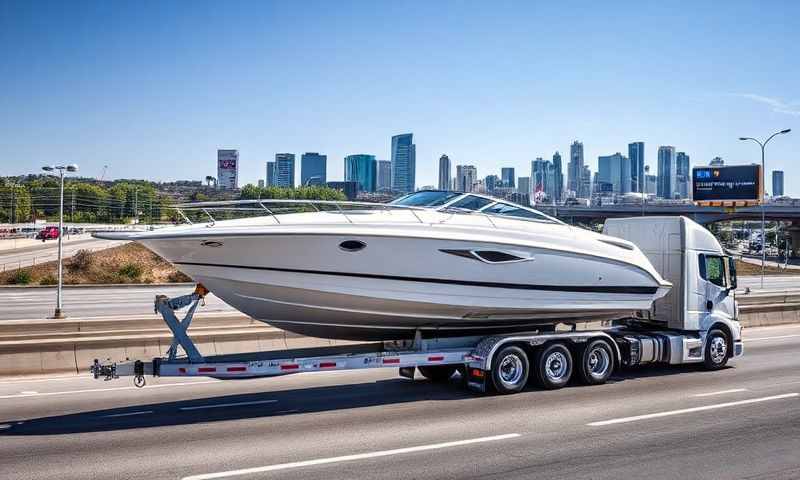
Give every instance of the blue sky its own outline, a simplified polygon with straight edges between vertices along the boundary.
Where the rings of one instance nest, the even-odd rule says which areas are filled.
[[[516,166],[518,175],[528,175],[532,158],[567,152],[573,139],[584,141],[587,160],[594,171],[598,156],[627,151],[629,141],[645,141],[647,162],[655,174],[658,145],[673,145],[689,154],[694,165],[707,163],[717,154],[733,164],[761,161],[758,146],[736,140],[740,136],[763,136],[788,127],[796,131],[773,140],[767,151],[767,170],[785,169],[787,193],[800,197],[800,28],[800,2],[333,2],[267,2],[131,1],[53,2],[0,0],[0,175],[24,174],[52,162],[76,162],[86,176],[99,176],[105,164],[111,178],[200,179],[215,172],[216,148],[239,148],[242,180],[251,183],[264,176],[264,164],[278,152],[318,151],[328,155],[328,179],[343,177],[343,156],[361,152],[388,159],[391,134],[414,132],[417,149],[417,185],[436,184],[438,156],[446,152],[456,164],[476,164],[480,176],[498,172],[501,166]]]

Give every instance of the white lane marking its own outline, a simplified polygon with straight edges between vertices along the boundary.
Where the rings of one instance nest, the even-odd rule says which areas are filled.
[[[374,458],[432,450],[448,448],[472,444],[503,440],[520,437],[518,433],[507,434],[434,444],[364,453],[294,462],[237,470],[189,476],[181,480],[207,480],[283,470],[335,463]]]
[[[42,378],[31,378],[25,379],[11,380],[0,382],[0,385],[27,383],[29,383],[55,381],[71,380],[85,378],[77,375],[73,375],[71,376],[56,377]]]
[[[122,417],[140,415],[148,414],[152,414],[153,413],[152,409],[147,411],[140,411],[124,413],[105,415],[100,416],[103,418],[111,418]]]
[[[183,410],[186,411],[204,409],[220,408],[238,406],[254,405],[259,404],[276,403],[278,400],[263,400],[259,401],[253,401],[232,403],[214,404],[184,407],[179,407],[179,410]]]
[[[697,394],[691,395],[694,397],[706,397],[726,394],[744,392],[749,390],[745,388],[738,388],[736,389],[732,389],[720,391]]]
[[[65,395],[72,394],[105,392],[112,391],[135,390],[140,388],[133,386],[126,387],[117,387],[101,389],[92,389],[76,390],[56,392],[45,392],[33,394],[0,395],[0,399],[6,399],[27,398],[44,396]],[[219,380],[209,380],[207,381],[175,383],[152,385],[142,387],[142,389],[148,389],[163,388],[175,386],[187,386],[222,382]]]
[[[614,419],[607,420],[588,423],[587,426],[602,426],[614,424],[625,423],[648,419],[664,417],[682,414],[716,409],[756,403],[789,398],[800,396],[800,393],[789,393],[780,395],[738,401],[690,408],[655,413]]]
[[[25,395],[34,395],[38,393],[37,391],[21,391],[20,394]]]
[[[743,342],[751,342],[768,340],[772,340],[790,338],[800,337],[800,334],[788,334],[790,335],[773,336],[769,337],[765,337],[749,338],[743,339]]]

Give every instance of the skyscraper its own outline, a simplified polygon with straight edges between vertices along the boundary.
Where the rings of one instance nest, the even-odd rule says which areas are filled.
[[[291,153],[279,153],[275,155],[275,185],[281,187],[294,188],[295,172],[295,155]]]
[[[553,197],[556,202],[559,202],[563,201],[563,193],[564,181],[562,163],[562,159],[560,154],[557,150],[552,157],[553,171]]]
[[[772,170],[772,196],[777,197],[784,196],[784,172],[779,170]]]
[[[530,177],[518,177],[517,188],[518,193],[526,196],[530,199],[531,190],[531,186]]]
[[[391,151],[392,173],[392,179],[393,191],[406,193],[415,191],[415,146],[413,143],[413,133],[392,136]]]
[[[487,194],[494,194],[496,188],[501,185],[500,178],[496,175],[490,175],[486,177],[484,182]]]
[[[658,150],[658,169],[657,176],[658,176],[656,193],[657,197],[667,199],[672,199],[676,190],[677,176],[677,171],[675,147],[671,146],[660,146]]]
[[[390,191],[392,186],[391,181],[391,161],[387,160],[377,160],[377,178],[376,187],[378,191]]]
[[[456,168],[456,172],[457,190],[461,192],[470,192],[477,180],[477,168],[471,165],[458,165]]]
[[[344,160],[345,171],[344,178],[346,182],[357,182],[359,185],[359,191],[372,192],[376,191],[377,171],[377,163],[374,155],[360,154],[346,156]]]
[[[645,159],[644,142],[633,142],[628,145],[628,156],[630,163],[630,168],[631,184],[630,191],[633,192],[643,193],[645,190],[645,171],[644,173]]]
[[[275,173],[275,166],[276,162],[272,161],[268,161],[266,164],[266,186],[276,186]]]
[[[531,174],[530,178],[532,191],[531,199],[536,202],[542,202],[547,195],[548,197],[551,189],[548,180],[550,180],[550,171],[552,168],[552,164],[548,161],[543,160],[540,156],[531,162]]]
[[[326,172],[327,156],[314,152],[308,152],[301,155],[301,186],[312,185],[325,185],[327,181],[326,176]]]
[[[684,152],[678,152],[676,156],[676,176],[677,188],[673,196],[679,196],[679,198],[684,199],[689,198],[690,194],[690,187],[689,189],[691,175],[690,168],[690,157]]]
[[[582,192],[584,196],[578,198],[591,198],[592,194],[592,184],[591,171],[588,165],[583,165],[580,178],[581,182],[580,183],[581,192]]]
[[[574,192],[577,198],[587,198],[589,192],[585,191],[583,168],[584,170],[584,148],[582,142],[574,141],[570,147],[570,159],[568,165],[568,189]]]
[[[504,187],[515,188],[515,169],[512,167],[505,167],[501,169],[501,179]]]
[[[630,175],[631,162],[619,152],[609,156],[600,156],[598,159],[598,173],[597,178],[600,183],[611,185],[611,192],[619,194],[629,193],[632,183]]]
[[[217,188],[222,189],[238,189],[238,164],[239,154],[238,150],[232,149],[228,150],[220,148],[217,152]]]
[[[446,154],[442,154],[439,160],[439,177],[438,186],[439,190],[450,190],[451,178],[451,163],[449,158]]]

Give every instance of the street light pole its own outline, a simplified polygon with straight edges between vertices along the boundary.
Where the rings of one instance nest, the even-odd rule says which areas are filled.
[[[791,129],[786,129],[775,133],[774,133],[763,142],[751,137],[740,137],[739,140],[744,141],[750,140],[755,142],[761,147],[761,179],[762,191],[765,191],[766,186],[765,153],[765,148],[768,142],[777,135],[790,133]],[[765,220],[765,204],[766,200],[764,195],[762,193],[761,204],[761,242],[762,258],[761,281],[760,280],[761,290],[764,286],[766,247]]]
[[[73,165],[46,166],[41,169],[48,171],[58,170],[60,178],[60,195],[59,218],[58,251],[58,280],[56,306],[53,318],[58,319],[66,318],[62,309],[63,264],[63,236],[64,230],[63,226],[64,186],[64,172],[76,172],[78,168],[77,165]]]

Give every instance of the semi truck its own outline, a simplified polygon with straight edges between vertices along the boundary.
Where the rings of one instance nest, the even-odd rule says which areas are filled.
[[[635,312],[608,325],[588,325],[595,328],[578,329],[573,318],[565,322],[566,328],[545,326],[535,331],[486,336],[425,337],[419,332],[413,340],[408,340],[210,356],[203,356],[187,334],[192,318],[207,291],[200,285],[190,294],[174,298],[156,296],[154,306],[174,335],[166,356],[149,360],[95,361],[91,368],[94,377],[107,380],[133,375],[135,385],[143,387],[147,375],[184,377],[203,376],[226,379],[284,375],[294,373],[373,368],[397,368],[401,376],[413,379],[416,372],[432,381],[449,381],[457,372],[470,389],[480,392],[493,391],[503,394],[519,393],[533,378],[545,389],[561,388],[574,380],[591,385],[605,383],[616,369],[653,364],[697,364],[711,370],[723,368],[729,360],[744,354],[735,296],[736,284],[735,263],[709,231],[686,217],[639,217],[606,220],[603,233],[630,241],[637,245],[663,277],[672,283],[672,290],[649,310]],[[181,320],[176,312],[187,307],[188,311]]]

